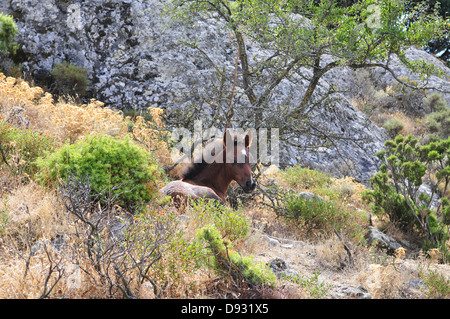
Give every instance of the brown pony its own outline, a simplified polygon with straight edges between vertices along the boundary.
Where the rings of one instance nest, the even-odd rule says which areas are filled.
[[[201,161],[193,161],[182,174],[181,180],[171,182],[159,191],[163,194],[172,197],[174,204],[178,207],[186,204],[189,197],[193,199],[204,198],[216,200],[226,205],[226,193],[228,188],[232,181],[236,181],[246,193],[255,190],[256,184],[252,178],[252,174],[249,159],[249,147],[251,143],[251,136],[248,132],[244,138],[232,134],[227,129],[223,138],[223,149],[215,154],[211,152],[212,156],[212,160],[206,161],[203,152]]]

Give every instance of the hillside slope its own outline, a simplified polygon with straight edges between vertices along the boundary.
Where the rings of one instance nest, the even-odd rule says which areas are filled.
[[[162,256],[150,270],[153,284],[138,285],[137,291],[140,298],[380,298],[435,298],[448,297],[448,293],[438,291],[436,282],[444,283],[450,276],[450,266],[439,264],[439,254],[424,254],[417,245],[414,238],[400,232],[383,219],[369,218],[367,205],[360,199],[365,187],[350,178],[336,179],[312,170],[296,167],[283,171],[273,168],[258,180],[268,196],[285,193],[319,196],[332,208],[325,211],[327,218],[314,220],[285,218],[272,208],[269,198],[258,192],[247,198],[233,187],[229,195],[230,204],[239,199],[242,203],[239,208],[220,209],[201,204],[180,212],[158,201],[146,203],[144,219],[135,212],[133,219],[136,226],[148,218],[172,226],[174,231],[160,247],[165,247]],[[2,211],[0,245],[0,297],[5,298],[121,298],[120,290],[109,289],[105,278],[114,279],[107,271],[102,278],[85,255],[79,231],[74,233],[73,227],[77,227],[68,210],[71,206],[61,206],[60,190],[43,187],[35,181],[33,176],[15,171],[11,165],[2,164],[0,168]],[[10,122],[17,130],[32,129],[55,139],[55,148],[64,142],[73,144],[89,135],[104,133],[123,140],[131,123],[119,113],[103,107],[96,100],[87,105],[78,105],[68,102],[55,102],[49,94],[20,80],[0,76],[1,122]],[[207,224],[214,225],[232,239],[234,249],[244,256],[253,256],[254,262],[267,264],[278,277],[274,287],[244,286],[233,278],[217,275],[215,271],[200,262],[202,256],[196,254],[196,232]],[[136,140],[138,147],[152,146],[161,163],[170,163],[165,155],[168,149],[142,118],[134,122],[136,137],[150,137],[144,144]],[[365,236],[370,224],[384,228],[403,248],[393,253],[375,244],[366,247]],[[167,181],[162,176],[157,182],[159,188]],[[105,266],[115,259],[102,259]],[[50,290],[46,282],[54,284]],[[115,209],[114,214],[120,214],[120,210]],[[154,113],[156,121],[159,113]]]

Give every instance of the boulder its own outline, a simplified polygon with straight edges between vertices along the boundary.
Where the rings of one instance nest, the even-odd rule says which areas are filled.
[[[293,280],[297,279],[299,277],[299,273],[298,272],[294,270],[289,268],[286,262],[282,259],[277,257],[268,262],[267,263],[268,267],[277,275],[277,278],[287,278]]]
[[[390,236],[385,234],[376,228],[372,226],[367,227],[369,230],[365,237],[367,241],[367,245],[369,246],[373,244],[375,244],[379,247],[383,249],[387,249],[387,252],[393,254],[398,248],[402,247],[395,239]]]

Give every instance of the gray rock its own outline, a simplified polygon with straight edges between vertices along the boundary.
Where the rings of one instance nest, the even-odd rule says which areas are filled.
[[[270,246],[280,246],[281,244],[277,239],[269,237],[270,236],[264,235],[262,237],[263,242],[268,242],[266,243]]]
[[[31,256],[32,255],[34,255],[39,252],[44,252],[44,249],[50,249],[58,251],[60,251],[64,248],[67,248],[67,241],[63,236],[57,235],[56,237],[49,240],[43,239],[36,242],[30,249]]]
[[[425,288],[426,286],[426,285],[423,281],[419,280],[411,280],[413,281],[409,281],[408,283],[411,287],[419,289],[421,288]]]
[[[339,284],[332,290],[331,295],[335,298],[350,298],[367,299],[371,299],[371,295],[364,287],[360,286],[356,287],[352,286],[349,286],[345,284]]]
[[[293,280],[297,279],[299,277],[299,273],[298,272],[294,270],[289,268],[286,262],[282,259],[277,257],[268,262],[267,263],[268,267],[276,274],[278,279],[283,278]]]
[[[323,199],[319,196],[315,194],[307,192],[303,192],[299,193],[299,196],[305,198],[303,199],[312,200],[316,200],[323,201]]]
[[[397,249],[401,247],[402,247],[397,241],[390,236],[389,236],[372,226],[368,226],[369,230],[365,237],[367,241],[367,245],[369,246],[373,244],[375,244],[379,247],[385,249],[390,253],[392,253]]]
[[[268,265],[275,273],[283,271],[288,269],[286,262],[282,259],[277,257],[273,259],[267,263]]]

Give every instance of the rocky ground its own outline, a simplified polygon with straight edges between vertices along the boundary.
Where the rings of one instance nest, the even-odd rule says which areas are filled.
[[[418,299],[427,298],[427,291],[424,279],[420,275],[421,269],[426,273],[432,269],[446,276],[450,276],[450,266],[442,264],[420,255],[419,249],[408,249],[408,255],[397,258],[387,254],[385,250],[357,247],[349,248],[353,261],[349,263],[349,255],[343,248],[344,244],[337,238],[320,243],[314,243],[282,237],[275,237],[261,233],[255,254],[256,260],[266,262],[283,282],[288,286],[294,286],[298,285],[310,293],[309,298],[344,299]]]

